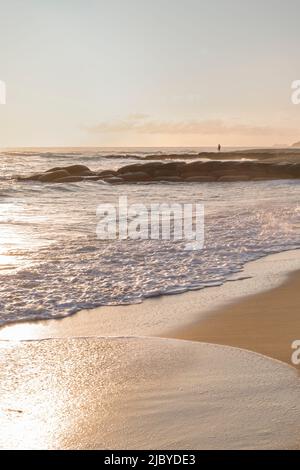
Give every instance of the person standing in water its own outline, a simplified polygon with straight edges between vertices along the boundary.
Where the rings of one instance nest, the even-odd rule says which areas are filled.
[[[221,146],[222,145],[218,144],[218,152],[222,151],[221,150]]]

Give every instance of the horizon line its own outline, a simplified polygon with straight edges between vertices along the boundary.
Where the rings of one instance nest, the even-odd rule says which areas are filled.
[[[152,146],[141,146],[137,145],[127,146],[126,145],[122,146],[118,145],[118,146],[111,145],[107,146],[84,146],[60,145],[30,146],[27,145],[23,146],[0,146],[0,150],[23,149],[60,149],[66,148],[71,149],[100,149],[111,148],[122,149],[126,148],[130,149],[143,148],[180,148],[217,148],[217,145],[192,145],[188,146],[184,145],[169,146],[165,145],[159,146],[160,145]],[[247,146],[237,145],[222,145],[222,148],[233,148],[266,149],[276,149],[293,148],[293,144],[285,145],[278,145],[274,145],[266,146],[253,146],[245,145]]]

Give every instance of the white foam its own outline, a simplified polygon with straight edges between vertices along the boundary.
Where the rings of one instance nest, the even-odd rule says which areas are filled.
[[[228,279],[235,281],[226,283],[220,286],[207,288],[200,291],[188,292],[176,295],[157,297],[147,299],[141,304],[103,307],[81,312],[58,321],[22,322],[0,328],[0,339],[40,339],[50,337],[68,337],[82,335],[86,336],[101,335],[109,336],[120,335],[139,335],[156,336],[173,335],[181,328],[205,318],[217,309],[236,301],[244,297],[277,287],[285,281],[289,273],[300,269],[300,250],[294,250],[271,255],[254,262],[247,263],[242,274],[234,275]]]
[[[132,185],[116,186],[92,184],[72,186],[62,197],[61,189],[50,185],[31,185],[27,183],[16,183],[11,193],[12,197],[0,204],[0,221],[3,237],[0,241],[0,255],[10,256],[13,273],[0,269],[0,323],[28,319],[64,317],[80,310],[106,305],[135,304],[148,297],[170,292],[196,289],[215,284],[221,284],[231,275],[241,270],[246,262],[257,259],[267,254],[299,247],[299,235],[297,229],[299,194],[300,185],[295,182],[271,181],[272,182],[214,183],[199,185]],[[102,241],[96,239],[96,207],[101,202],[118,202],[118,196],[128,194],[129,202],[141,202],[147,204],[154,202],[205,202],[205,248],[199,251],[185,251],[186,241],[135,240],[123,241]],[[28,269],[32,274],[28,283]]]

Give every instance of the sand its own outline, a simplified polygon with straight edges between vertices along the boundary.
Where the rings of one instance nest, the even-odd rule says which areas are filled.
[[[0,428],[0,448],[37,449],[142,449],[299,449],[300,413],[300,391],[299,370],[281,361],[290,362],[291,342],[300,338],[299,303],[300,250],[268,256],[249,264],[224,285],[178,295],[146,300],[143,304],[121,307],[106,307],[85,312],[63,319],[12,325],[0,330],[1,381]],[[153,336],[172,336],[181,339],[169,339]],[[244,349],[262,352],[264,356]]]
[[[0,342],[2,362],[0,388],[1,399],[0,418],[0,443],[0,449],[158,449],[273,449],[296,448],[300,429],[300,382],[294,369],[282,363],[258,355],[233,348],[183,341],[154,338],[76,338],[72,339],[56,339],[28,342]]]
[[[187,327],[177,331],[169,336],[195,341],[202,341],[233,346],[258,352],[291,364],[292,350],[291,346],[294,340],[300,340],[300,270],[290,274],[286,281],[280,286],[263,293],[247,297],[230,305],[212,312],[210,316]]]

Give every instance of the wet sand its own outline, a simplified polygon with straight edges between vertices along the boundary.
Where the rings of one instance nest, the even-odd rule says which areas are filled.
[[[82,312],[66,319],[12,325],[0,330],[0,392],[1,396],[0,417],[0,449],[298,449],[300,428],[300,390],[299,369],[291,366],[291,342],[300,338],[299,299],[300,259],[298,250],[269,256],[249,264],[224,285],[179,295],[147,300],[142,304],[123,307],[108,307]],[[170,336],[178,339],[170,339],[149,336]]]
[[[2,361],[0,387],[1,400],[0,413],[0,449],[279,449],[296,448],[300,429],[300,383],[296,371],[287,365],[260,355],[233,348],[192,342],[154,338],[66,338],[27,342],[0,341],[0,350]]]
[[[195,341],[201,341],[232,346],[250,350],[290,363],[293,350],[291,346],[293,341],[300,340],[300,270],[289,275],[288,279],[280,286],[265,292],[245,298],[228,306],[218,309],[208,317],[197,322],[170,335],[177,338]]]

